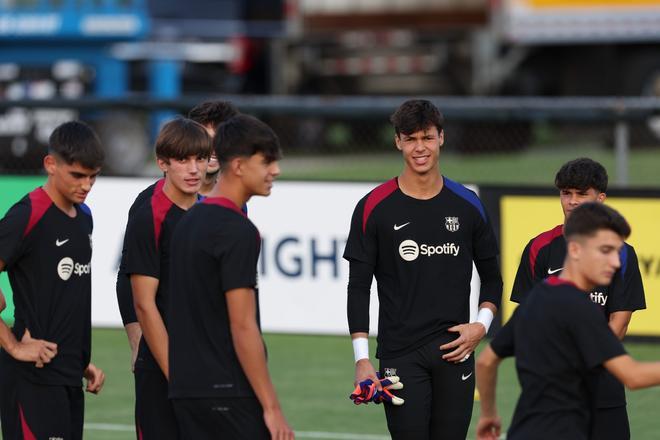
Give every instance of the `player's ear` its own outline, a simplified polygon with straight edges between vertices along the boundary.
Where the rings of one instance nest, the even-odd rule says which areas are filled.
[[[232,159],[229,163],[230,169],[232,173],[238,176],[243,176],[244,158],[239,156]]]
[[[439,133],[439,145],[441,148],[444,144],[444,129],[441,129]]]
[[[606,198],[606,193],[602,192],[598,194],[597,199],[598,202],[603,203]]]
[[[169,163],[169,159],[159,158],[159,156],[156,160],[159,168],[163,173],[166,173],[168,170]]]
[[[572,260],[579,260],[582,247],[582,246],[579,240],[572,239],[567,242],[567,256]]]
[[[57,167],[57,160],[53,155],[49,154],[48,154],[44,157],[43,162],[43,164],[44,168],[48,175],[52,175],[54,174]]]
[[[396,148],[400,151],[402,150],[401,143],[401,141],[399,135],[395,134],[394,141],[395,139],[395,144]]]

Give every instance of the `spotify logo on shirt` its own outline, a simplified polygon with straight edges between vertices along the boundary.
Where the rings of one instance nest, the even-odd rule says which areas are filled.
[[[432,245],[426,244],[418,245],[414,240],[404,240],[399,246],[399,252],[402,259],[406,261],[415,261],[420,255],[430,257],[436,255],[450,255],[455,257],[459,255],[460,246],[453,243],[447,243],[439,245]]]
[[[75,263],[70,257],[65,257],[60,260],[57,266],[57,271],[59,276],[62,280],[66,281],[70,278],[73,273],[78,276],[89,275],[91,272],[91,262],[86,264]]]

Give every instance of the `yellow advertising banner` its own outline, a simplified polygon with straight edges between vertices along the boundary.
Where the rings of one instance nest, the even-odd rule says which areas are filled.
[[[539,8],[613,8],[615,7],[630,8],[645,6],[660,7],[660,0],[528,0],[521,3],[528,3],[530,7]]]
[[[634,247],[638,256],[640,272],[644,283],[647,309],[634,312],[627,334],[638,336],[660,336],[660,198],[614,197],[608,197],[606,203],[621,212],[631,225],[633,235],[626,241]],[[521,255],[526,244],[535,236],[563,222],[563,216],[558,196],[531,196],[503,195],[500,200],[502,272],[504,282],[503,305],[503,317],[505,322],[510,317],[516,304],[508,301]]]

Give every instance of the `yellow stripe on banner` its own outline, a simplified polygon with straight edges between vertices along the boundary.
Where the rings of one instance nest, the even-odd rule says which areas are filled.
[[[563,223],[563,215],[558,195],[556,196],[503,196],[500,201],[502,274],[504,283],[502,302],[504,322],[508,320],[515,309],[516,303],[509,301],[514,280],[524,247],[533,238],[543,232]]]
[[[608,197],[606,203],[621,212],[631,225],[632,236],[626,241],[634,247],[639,261],[639,269],[643,279],[647,309],[634,312],[627,334],[642,336],[660,336],[660,319],[658,319],[660,308],[660,265],[660,235],[658,231],[658,222],[660,218],[660,198]],[[523,250],[528,241],[539,234],[563,222],[563,216],[558,196],[516,196],[511,195],[500,198],[501,229],[502,272],[504,283],[503,302],[503,313],[504,321],[508,320],[515,308],[515,303],[508,301],[513,283]]]
[[[653,6],[660,7],[660,0],[526,0],[530,7],[535,8],[593,8],[624,7],[629,8],[649,6]]]

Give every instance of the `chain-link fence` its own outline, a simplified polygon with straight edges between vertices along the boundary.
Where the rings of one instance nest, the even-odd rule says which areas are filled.
[[[577,156],[590,156],[607,164],[615,184],[638,186],[660,186],[660,112],[660,99],[620,98],[438,98],[432,98],[445,115],[445,152],[447,162],[455,178],[476,183],[549,183],[547,173],[540,171],[545,167],[552,167]],[[271,125],[280,138],[289,166],[283,177],[296,178],[321,178],[377,179],[381,176],[373,170],[382,162],[394,164],[383,168],[383,174],[400,167],[400,159],[396,157],[389,116],[405,98],[383,97],[350,98],[225,96],[243,111],[259,117]],[[153,173],[154,115],[163,115],[163,111],[182,114],[203,99],[191,98],[170,102],[135,99],[122,101],[3,102],[0,106],[0,165],[3,173],[32,174],[39,171],[50,131],[61,122],[75,118],[86,120],[96,128],[107,150],[106,174],[125,175],[141,175]],[[353,173],[346,174],[332,169],[354,169]],[[451,163],[463,166],[451,168]]]

